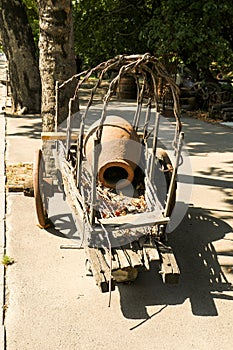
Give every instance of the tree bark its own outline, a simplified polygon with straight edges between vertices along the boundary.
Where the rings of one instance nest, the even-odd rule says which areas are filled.
[[[40,112],[41,99],[41,86],[38,63],[36,56],[36,50],[31,28],[29,25],[24,5],[21,0],[0,0],[0,29],[2,36],[2,40],[3,48],[9,63],[9,73],[11,88],[13,107],[13,112],[24,111],[31,113],[36,113]]]
[[[40,33],[39,45],[40,53],[40,70],[42,85],[42,103],[41,108],[43,124],[43,131],[53,131],[55,127],[55,91],[56,81],[63,81],[76,74],[74,47],[73,32],[73,26],[71,6],[71,0],[38,0],[39,15]],[[59,96],[59,105],[58,124],[62,123],[67,118],[68,112],[68,104],[70,97],[72,97],[74,93],[74,88],[72,84],[62,90]]]

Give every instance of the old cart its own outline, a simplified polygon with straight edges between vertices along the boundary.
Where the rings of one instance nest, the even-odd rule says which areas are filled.
[[[45,228],[49,227],[52,221],[55,226],[53,208],[62,207],[60,201],[68,203],[78,240],[74,245],[85,248],[89,268],[102,292],[114,290],[116,282],[134,281],[140,269],[154,269],[161,273],[164,283],[178,283],[180,272],[171,248],[167,243],[166,230],[176,199],[176,178],[180,159],[183,135],[179,115],[179,92],[176,85],[160,62],[154,56],[146,55],[119,56],[101,64],[90,70],[81,73],[57,85],[57,110],[59,103],[59,96],[66,85],[75,83],[74,96],[69,100],[69,115],[62,125],[57,125],[54,133],[42,133],[43,149],[36,152],[34,171],[34,192],[38,219],[40,227]],[[161,144],[161,126],[168,125],[166,133],[171,140],[171,145]],[[136,101],[129,100],[127,94],[131,93],[134,88],[136,92]],[[80,110],[73,114],[72,105],[78,101]],[[172,160],[169,155],[168,148],[172,153]],[[168,118],[163,117],[169,113]]]

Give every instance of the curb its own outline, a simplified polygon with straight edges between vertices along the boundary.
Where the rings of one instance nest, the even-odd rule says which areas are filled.
[[[5,117],[5,113],[0,113],[0,250],[1,260],[4,255],[6,247],[5,226],[6,204],[5,181],[6,180],[5,173],[5,130],[6,126]],[[5,270],[4,265],[0,263],[0,302],[1,306],[0,325],[0,348],[5,350],[5,336],[4,315],[5,293]]]

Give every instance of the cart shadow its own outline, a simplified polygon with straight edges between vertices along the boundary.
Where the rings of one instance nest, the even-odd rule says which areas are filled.
[[[71,240],[77,244],[84,241],[83,240],[83,236],[77,231],[77,227],[72,213],[65,213],[51,216],[49,219],[51,226],[47,228],[46,229],[47,232],[53,235],[69,240]]]
[[[152,269],[147,272],[141,272],[138,278],[133,284],[129,285],[118,284],[120,296],[122,314],[127,318],[134,319],[145,319],[138,326],[155,316],[168,306],[182,304],[189,298],[193,315],[204,316],[217,316],[218,314],[214,299],[219,298],[233,301],[233,297],[222,293],[228,290],[233,290],[232,286],[227,280],[218,261],[218,255],[212,242],[223,239],[226,233],[232,232],[232,228],[223,221],[215,218],[206,210],[199,208],[189,208],[185,218],[174,233],[170,234],[169,239],[169,243],[172,248],[181,272],[180,281],[178,285],[169,285],[163,284],[161,277],[156,269]],[[147,311],[147,306],[156,305],[161,306],[155,314],[149,315]],[[232,251],[229,250],[225,255],[232,255]]]

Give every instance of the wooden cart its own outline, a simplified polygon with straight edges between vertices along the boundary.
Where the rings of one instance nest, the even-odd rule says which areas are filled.
[[[59,102],[59,94],[66,85],[77,81],[74,94],[69,103],[69,113],[64,128],[57,125],[54,133],[42,133],[43,149],[36,152],[34,171],[34,190],[39,227],[46,228],[51,225],[49,209],[49,201],[58,193],[63,193],[74,217],[77,232],[82,236],[82,246],[86,252],[89,268],[102,292],[114,290],[116,283],[135,280],[140,269],[148,269],[155,268],[155,271],[161,273],[164,283],[178,283],[180,272],[171,248],[167,243],[166,228],[176,201],[176,178],[180,159],[183,136],[179,114],[179,89],[155,56],[146,55],[118,56],[88,71],[83,72],[62,83],[57,85],[57,111]],[[133,166],[133,176],[127,183],[128,173],[115,164],[105,177],[114,176],[109,187],[101,181],[99,168],[100,158],[108,153],[108,148],[103,146],[103,136],[106,126],[110,124],[108,117],[114,113],[119,113],[121,118],[130,111],[132,118],[127,121],[131,126],[138,140],[130,140],[130,152],[136,145],[138,160],[129,160]],[[127,100],[119,101],[119,91],[122,79],[129,76],[134,78],[137,92],[136,101]],[[164,120],[171,125],[173,161],[166,150],[160,144],[159,132]],[[72,105],[75,101],[79,101],[80,111],[72,115]],[[91,145],[88,159],[87,150],[87,141]],[[169,112],[170,118],[166,119],[163,115]],[[115,134],[111,132],[111,145]],[[169,95],[169,105],[164,98]],[[93,80],[93,75],[98,77]],[[117,187],[120,180],[121,186]]]

